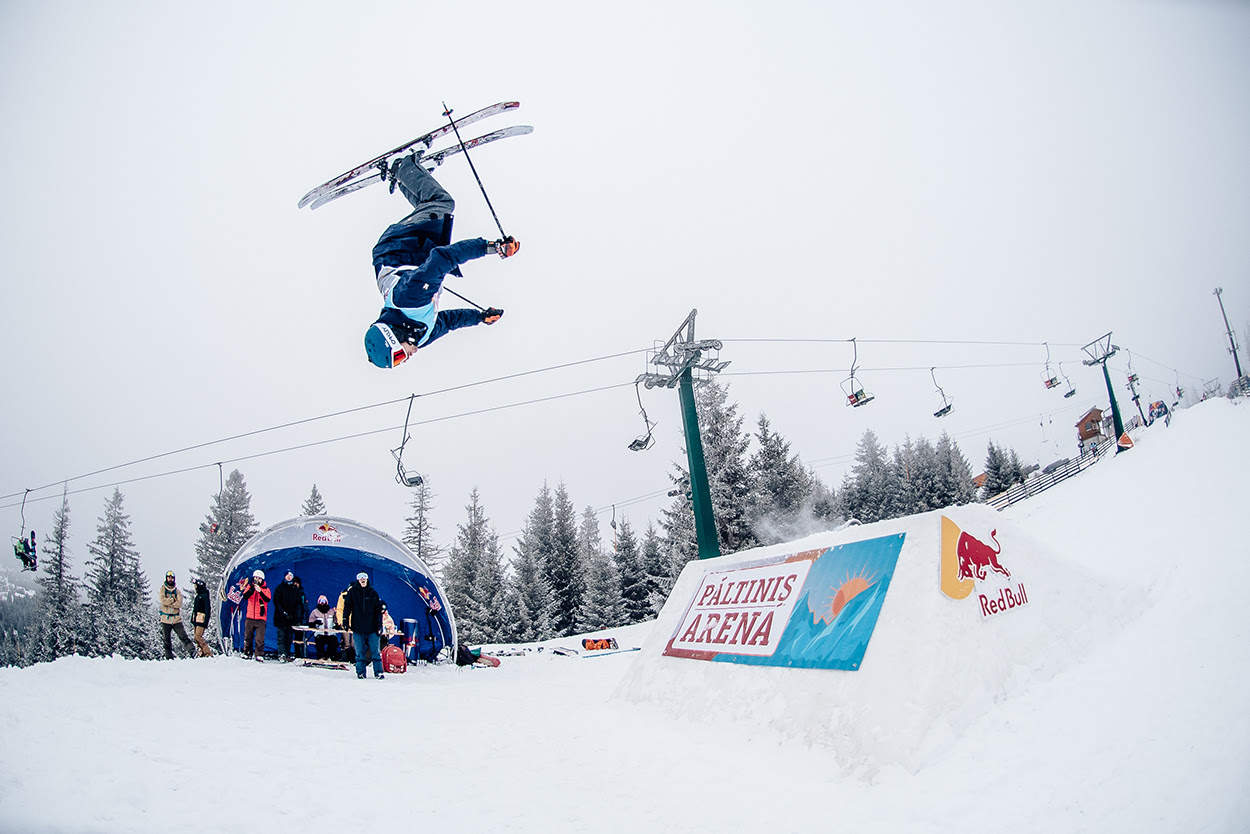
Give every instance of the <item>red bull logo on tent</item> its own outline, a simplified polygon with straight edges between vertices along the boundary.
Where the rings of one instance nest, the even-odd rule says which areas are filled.
[[[312,534],[313,541],[327,543],[337,543],[342,541],[343,537],[341,533],[332,525],[328,523],[321,523]]]
[[[1013,576],[1003,557],[1003,546],[998,542],[996,529],[990,531],[988,538],[994,545],[988,544],[964,530],[950,518],[941,516],[940,588],[944,594],[953,599],[962,600],[977,592],[977,598],[983,618],[1015,609],[1029,602],[1024,582]]]

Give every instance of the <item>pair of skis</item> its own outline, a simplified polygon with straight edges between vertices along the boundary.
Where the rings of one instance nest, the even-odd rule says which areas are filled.
[[[519,107],[519,102],[500,102],[471,113],[403,144],[351,169],[312,189],[299,200],[298,207],[315,209],[338,198],[378,182],[387,181],[393,185],[395,168],[399,157],[411,155],[430,171],[451,156],[504,138],[528,134],[533,131],[532,126],[522,125],[506,127],[437,151],[429,151],[436,140],[457,132],[459,128],[498,114],[512,111]]]

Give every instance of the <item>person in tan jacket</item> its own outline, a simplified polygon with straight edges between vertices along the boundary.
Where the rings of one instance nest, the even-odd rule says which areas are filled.
[[[174,659],[171,643],[171,634],[176,633],[182,642],[187,653],[192,651],[192,643],[182,623],[181,615],[182,595],[176,584],[174,571],[168,571],[164,582],[160,587],[158,595],[160,623],[163,634],[166,659]]]

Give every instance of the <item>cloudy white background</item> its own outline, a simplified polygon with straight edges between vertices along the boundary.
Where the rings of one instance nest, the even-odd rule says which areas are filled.
[[[865,428],[889,444],[950,431],[978,471],[989,439],[1017,448],[1027,461],[1072,454],[1072,424],[1087,407],[1107,404],[1098,372],[1081,366],[1079,346],[1108,331],[1130,351],[1146,398],[1234,375],[1212,287],[1220,286],[1239,342],[1250,323],[1250,6],[1238,2],[211,4],[7,2],[0,6],[0,525],[16,534],[23,489],[57,484],[31,494],[26,523],[47,531],[62,480],[231,435],[570,361],[650,347],[698,307],[698,336],[725,339],[726,380],[750,423],[762,410],[829,484],[838,485]],[[377,314],[369,251],[381,230],[403,214],[407,204],[375,187],[315,211],[295,209],[310,186],[441,122],[442,101],[461,112],[515,98],[517,113],[470,128],[467,135],[524,122],[533,135],[501,142],[474,155],[504,228],[524,243],[515,260],[474,262],[451,287],[483,304],[506,308],[499,325],[455,333],[390,374],[366,365],[362,331]],[[624,448],[642,429],[630,386],[416,427],[407,461],[426,476],[437,496],[436,526],[446,542],[475,485],[499,532],[518,531],[542,481],[565,481],[574,500],[646,523],[666,501],[667,474],[682,454],[676,394],[644,392],[658,444],[634,455]],[[106,484],[191,467],[200,469],[123,485],[136,539],[151,574],[192,564],[196,530],[218,486],[217,461],[242,469],[262,527],[296,513],[314,481],[332,511],[398,533],[410,494],[391,480],[405,402],[390,404],[70,480],[74,555],[81,557],[109,490]],[[644,370],[641,354],[418,399],[414,421],[627,382]],[[452,160],[437,173],[458,199],[457,236],[498,235],[464,160]],[[849,337],[859,337],[862,380],[878,399],[862,409],[844,408],[839,385],[850,363]],[[1041,385],[1045,348],[1062,361],[1078,395],[1067,401]],[[237,462],[237,458],[381,428],[394,431]],[[934,365],[954,413],[939,422],[930,415],[940,402],[927,369]],[[1111,360],[1116,387],[1127,414],[1127,350]]]

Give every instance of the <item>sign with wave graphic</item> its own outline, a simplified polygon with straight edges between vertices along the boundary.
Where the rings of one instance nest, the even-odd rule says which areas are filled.
[[[850,670],[860,668],[906,536],[900,534],[755,561],[705,575],[663,654],[676,657],[743,664]]]

